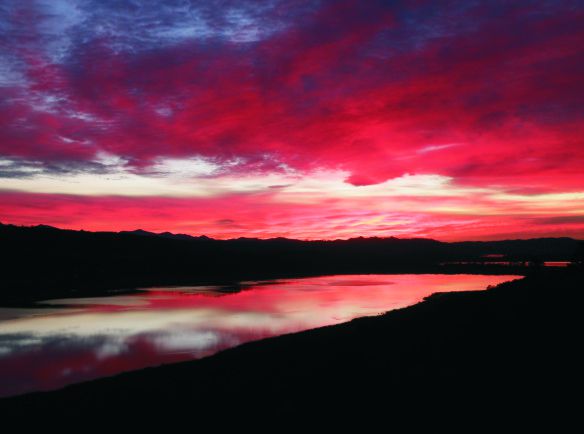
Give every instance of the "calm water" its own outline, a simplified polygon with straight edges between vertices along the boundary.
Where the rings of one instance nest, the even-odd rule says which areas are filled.
[[[513,279],[518,276],[448,275],[345,275],[263,282],[248,282],[240,292],[228,293],[223,288],[210,286],[161,288],[150,288],[136,294],[92,298],[43,301],[42,308],[24,309],[0,308],[0,397],[32,391],[57,388],[67,384],[145,367],[203,357],[242,343],[267,337],[345,322],[357,317],[373,315],[413,304],[435,292],[485,289],[489,285]]]

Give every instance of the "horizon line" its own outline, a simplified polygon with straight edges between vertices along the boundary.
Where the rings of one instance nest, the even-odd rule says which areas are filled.
[[[449,244],[471,242],[481,243],[515,241],[523,241],[549,239],[568,239],[584,243],[584,239],[567,236],[547,236],[524,238],[512,238],[485,240],[475,240],[443,241],[435,238],[415,237],[411,237],[403,238],[395,236],[356,236],[348,238],[310,239],[291,238],[279,236],[280,237],[249,237],[243,236],[235,238],[215,238],[204,234],[198,235],[194,235],[186,233],[176,233],[168,231],[158,232],[149,231],[139,228],[131,230],[122,230],[118,231],[77,229],[65,228],[45,224],[29,225],[22,225],[10,223],[5,223],[0,221],[0,226],[11,226],[19,228],[45,228],[63,231],[82,232],[98,234],[102,233],[121,234],[129,234],[138,235],[139,232],[154,236],[163,236],[167,234],[174,236],[182,236],[197,239],[205,238],[214,241],[233,241],[245,239],[250,240],[267,241],[280,239],[284,240],[304,242],[324,242],[347,241],[359,239],[369,240],[373,239],[386,240],[390,239],[405,240],[423,240]]]

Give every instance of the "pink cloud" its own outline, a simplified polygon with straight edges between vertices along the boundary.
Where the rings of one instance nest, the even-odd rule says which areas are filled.
[[[571,192],[584,190],[584,115],[582,111],[584,62],[584,32],[581,27],[584,11],[576,7],[493,3],[437,9],[430,1],[389,7],[347,0],[310,8],[297,15],[273,6],[261,20],[270,31],[249,43],[239,43],[224,37],[182,39],[124,51],[121,42],[144,36],[131,34],[132,29],[117,29],[121,33],[94,37],[80,31],[66,56],[58,59],[45,48],[38,15],[25,9],[14,16],[31,27],[31,38],[24,42],[14,39],[22,79],[0,89],[0,157],[21,163],[35,161],[48,172],[100,170],[95,159],[102,153],[121,157],[133,171],[145,174],[156,159],[202,156],[222,166],[221,174],[251,172],[264,175],[291,169],[305,175],[316,169],[347,171],[347,182],[357,186],[376,184],[407,174],[436,174],[450,177],[459,185],[522,192]],[[263,236],[285,233],[290,223],[298,236],[317,236],[310,226],[327,212],[308,207],[280,207],[281,215],[262,197],[173,201],[158,216],[147,213],[141,225],[164,230],[182,227],[178,215],[193,217],[192,231],[225,236],[259,232]],[[145,202],[107,198],[87,199],[48,196],[52,211],[42,210],[47,221],[91,228],[113,228],[95,216],[117,209],[129,224],[148,208]],[[40,207],[45,199],[22,195],[4,213],[6,219],[23,222],[28,211],[30,221],[41,222],[27,207]],[[225,34],[224,19],[216,18],[212,23],[217,34]],[[286,25],[275,26],[288,12],[292,18]],[[209,222],[235,220],[215,229]],[[427,215],[422,208],[412,210],[412,215]],[[420,227],[424,235],[439,233]],[[304,235],[298,222],[308,225]],[[151,199],[157,205],[166,198]],[[425,225],[423,218],[411,224]]]
[[[307,239],[328,239],[370,236],[425,237],[448,241],[473,239],[525,238],[539,236],[566,236],[581,237],[584,232],[584,221],[568,209],[565,216],[555,211],[544,211],[535,216],[521,211],[528,210],[520,203],[510,203],[493,214],[414,210],[410,211],[391,211],[403,204],[409,206],[417,200],[422,208],[440,205],[465,207],[465,199],[437,198],[422,200],[418,198],[394,198],[390,201],[378,198],[363,198],[356,200],[324,200],[318,203],[281,203],[269,194],[233,195],[212,198],[114,197],[96,197],[5,192],[0,194],[3,206],[0,211],[0,222],[26,225],[47,224],[63,228],[103,231],[133,230],[139,228],[156,232],[168,231],[196,235],[204,234],[216,238],[257,237],[261,238],[280,237]]]

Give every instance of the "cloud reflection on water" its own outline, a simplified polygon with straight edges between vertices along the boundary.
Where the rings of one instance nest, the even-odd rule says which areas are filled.
[[[4,318],[0,322],[0,397],[36,390],[54,389],[68,384],[145,367],[204,357],[245,342],[347,321],[356,317],[372,315],[413,304],[432,293],[457,290],[479,290],[514,277],[510,276],[448,275],[360,275],[356,276],[329,276],[266,282],[247,282],[241,292],[227,292],[219,287],[194,287],[152,288],[136,294],[96,298],[57,300],[43,302],[44,307],[36,309],[3,309]]]

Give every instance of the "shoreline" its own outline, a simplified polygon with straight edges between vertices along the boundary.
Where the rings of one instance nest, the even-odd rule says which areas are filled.
[[[226,292],[238,292],[244,290],[245,282],[252,281],[270,281],[284,279],[294,279],[332,275],[383,274],[391,275],[402,274],[432,274],[455,275],[461,274],[484,275],[511,275],[526,276],[538,271],[534,267],[524,266],[492,265],[468,265],[438,265],[422,267],[417,266],[367,269],[338,270],[334,269],[317,272],[265,273],[251,273],[231,276],[227,278],[210,278],[190,277],[177,279],[173,278],[158,280],[144,280],[116,281],[106,284],[77,283],[73,284],[60,282],[56,283],[46,283],[45,287],[58,286],[59,290],[35,290],[40,284],[24,285],[11,282],[6,282],[2,285],[11,290],[0,293],[0,307],[15,308],[42,307],[38,302],[64,298],[76,298],[105,297],[113,295],[134,294],[144,289],[159,287],[202,286],[210,285],[225,288]],[[554,267],[549,267],[555,271]]]
[[[437,273],[500,274],[528,274],[549,261],[578,261],[582,241],[570,238],[547,238],[485,242],[468,242],[446,243],[428,239],[364,238],[330,241],[304,241],[285,239],[240,239],[224,241],[190,237],[186,239],[143,233],[98,233],[62,230],[45,227],[18,227],[0,224],[0,241],[8,253],[0,281],[0,304],[18,306],[45,299],[102,295],[112,290],[130,290],[143,287],[178,285],[216,284],[229,286],[241,281],[337,274]],[[489,264],[493,255],[510,265]]]
[[[115,408],[135,409],[154,408],[163,413],[194,406],[211,415],[218,409],[210,404],[226,397],[240,403],[237,411],[247,411],[256,405],[274,412],[305,411],[317,404],[332,409],[351,404],[361,411],[378,404],[373,398],[375,389],[395,390],[389,399],[411,397],[421,393],[427,397],[441,391],[451,396],[463,395],[479,400],[503,390],[510,397],[526,394],[528,356],[527,341],[530,330],[530,298],[559,285],[562,292],[580,287],[584,280],[584,273],[578,270],[542,270],[535,274],[481,291],[437,293],[414,305],[377,316],[360,318],[346,323],[247,343],[203,359],[156,367],[68,386],[63,389],[0,399],[0,409],[14,412],[71,410],[82,413]],[[274,398],[287,404],[275,405]],[[319,391],[314,397],[309,390]]]

